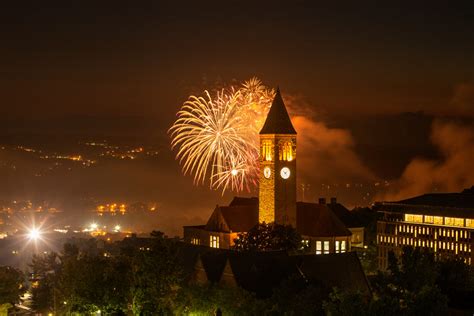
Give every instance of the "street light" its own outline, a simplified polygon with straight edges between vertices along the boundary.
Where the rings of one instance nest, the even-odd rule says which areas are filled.
[[[41,233],[39,229],[35,228],[33,228],[29,230],[28,234],[27,234],[29,239],[32,240],[36,241],[37,240],[41,237]]]

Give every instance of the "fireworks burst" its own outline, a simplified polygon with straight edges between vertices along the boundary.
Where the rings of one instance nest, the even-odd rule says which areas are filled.
[[[235,191],[249,190],[258,183],[258,159],[259,145],[258,132],[262,127],[275,93],[273,89],[267,89],[258,78],[252,78],[237,88],[231,87],[219,91],[213,99],[208,91],[204,91],[204,97],[190,96],[177,114],[178,118],[170,129],[172,140],[172,148],[177,148],[177,157],[182,165],[183,173],[193,175],[195,184],[204,184],[208,179],[211,189],[221,189],[223,193],[228,189]]]

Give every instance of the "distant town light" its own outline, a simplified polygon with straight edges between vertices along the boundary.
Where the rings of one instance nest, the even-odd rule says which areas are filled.
[[[98,224],[96,223],[92,223],[90,226],[90,227],[92,230],[96,230],[98,228]]]
[[[120,231],[121,227],[120,225],[115,225],[114,229],[116,232]]]
[[[38,228],[33,228],[29,230],[28,234],[28,238],[31,240],[36,240],[40,238],[41,234],[41,233]]]

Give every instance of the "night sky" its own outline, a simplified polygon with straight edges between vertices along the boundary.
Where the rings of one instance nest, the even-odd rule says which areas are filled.
[[[474,173],[465,170],[474,156],[474,128],[474,1],[412,3],[407,2],[338,4],[303,2],[292,3],[227,1],[223,2],[175,2],[171,5],[155,1],[127,2],[97,1],[93,4],[62,2],[54,4],[42,1],[31,4],[11,3],[0,8],[0,74],[2,142],[7,142],[19,135],[40,142],[36,136],[49,131],[59,138],[71,132],[71,126],[84,133],[94,130],[94,121],[109,118],[134,119],[136,123],[126,127],[110,126],[108,133],[120,131],[130,136],[169,146],[167,131],[175,118],[176,111],[191,93],[199,93],[220,83],[231,83],[257,76],[268,86],[279,85],[286,99],[298,104],[297,109],[290,107],[300,137],[305,133],[313,135],[300,139],[302,160],[300,171],[303,181],[378,181],[387,179],[400,184],[390,197],[397,198],[436,187],[440,190],[458,190],[470,183],[474,185]],[[178,164],[167,152],[166,166],[158,165],[152,167],[159,178],[161,169],[173,167],[166,179],[174,184],[172,191],[184,190],[193,191],[190,178],[181,178]],[[131,186],[154,183],[146,166],[130,177]],[[414,180],[427,173],[431,175],[424,184]],[[213,206],[215,194],[209,197],[202,207]],[[303,106],[311,115],[298,111]]]

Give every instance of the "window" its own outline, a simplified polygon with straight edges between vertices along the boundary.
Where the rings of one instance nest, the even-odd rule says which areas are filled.
[[[340,252],[340,241],[337,241],[336,239],[335,244],[335,252],[338,253]]]
[[[291,141],[285,141],[281,143],[280,142],[279,158],[280,160],[285,161],[291,161],[294,159],[294,155],[293,146]]]
[[[309,248],[309,240],[307,240],[303,239],[302,241],[301,239],[302,245],[302,249]]]
[[[455,226],[462,227],[464,226],[464,220],[465,219],[461,218],[445,217],[445,225],[451,226]]]
[[[405,221],[410,222],[422,223],[423,221],[423,215],[406,214],[405,215]]]
[[[322,242],[320,241],[316,241],[316,254],[321,254],[322,252]]]
[[[346,252],[346,241],[341,241],[341,251],[342,253]]]
[[[329,241],[324,241],[324,254],[329,254],[329,248],[330,244]]]
[[[466,227],[474,228],[474,219],[466,219]]]
[[[191,244],[198,245],[200,244],[200,240],[197,238],[192,238],[191,240]]]
[[[217,236],[211,235],[210,238],[210,247],[215,248],[219,248],[219,236]]]
[[[425,215],[424,218],[424,222],[429,224],[433,224],[434,222],[434,217],[432,216]]]
[[[443,217],[439,216],[434,216],[433,219],[434,220],[434,224],[439,225],[443,225]]]
[[[261,147],[262,151],[262,160],[265,161],[272,161],[272,141],[270,140],[263,140],[262,143]]]

